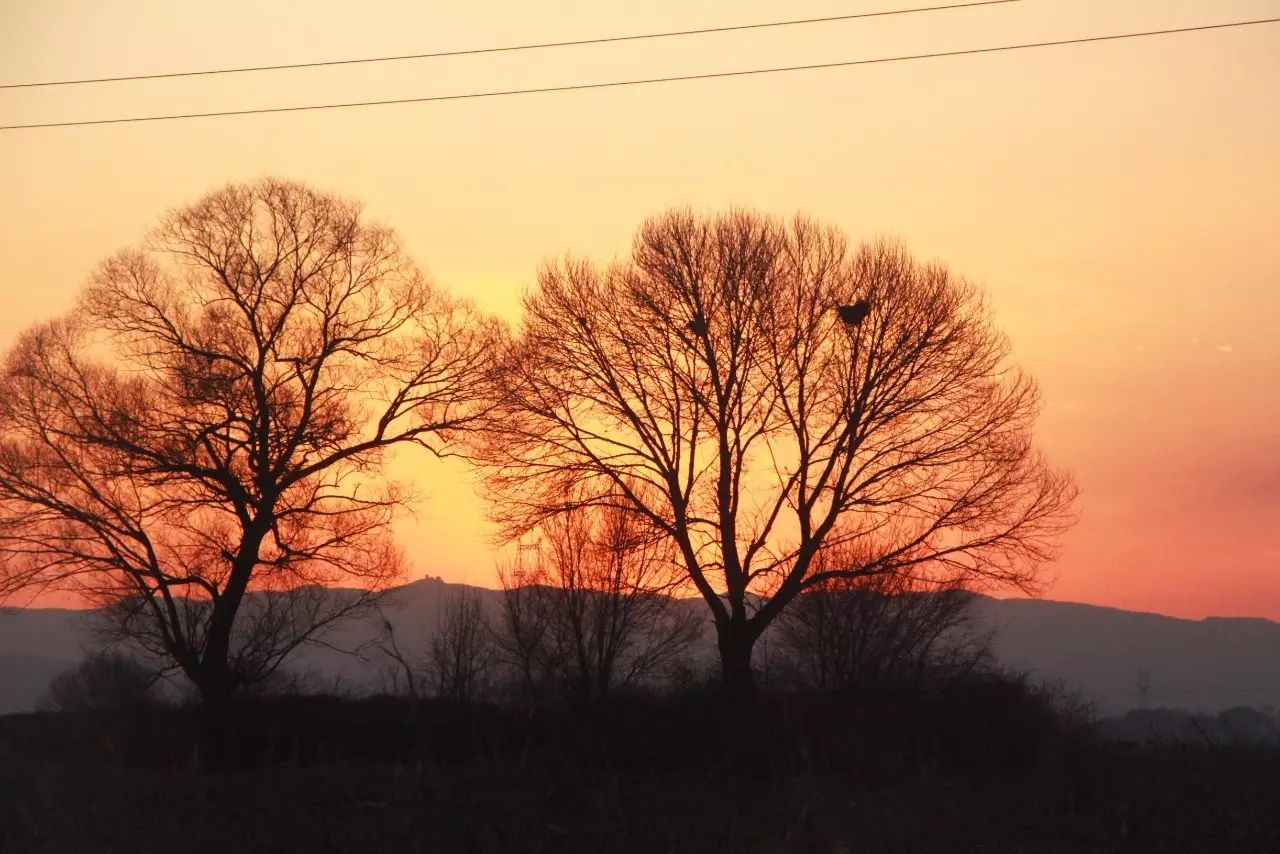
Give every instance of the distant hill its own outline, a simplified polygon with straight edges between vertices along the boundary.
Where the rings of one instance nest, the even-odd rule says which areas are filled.
[[[56,674],[76,662],[84,649],[91,648],[92,638],[87,632],[86,612],[66,609],[28,609],[0,608],[0,714],[30,710]]]
[[[980,597],[974,608],[979,625],[994,633],[993,650],[1004,666],[1076,689],[1093,702],[1101,715],[1116,715],[1131,709],[1178,708],[1213,714],[1238,706],[1280,707],[1280,623],[1252,618],[1210,618],[1196,621],[1075,603]],[[94,643],[88,628],[90,612],[56,609],[0,609],[0,713],[31,709],[53,675],[73,662]],[[377,637],[378,621],[367,618],[345,624],[325,638],[330,646],[309,646],[289,661],[292,670],[310,673],[315,680],[357,691],[376,689],[380,683],[378,668],[366,659],[336,650],[355,650]],[[390,594],[384,609],[403,648],[420,650],[435,623],[443,600],[460,586],[429,578],[403,586]],[[487,607],[497,609],[498,592],[478,588]]]
[[[1137,708],[1176,708],[1214,713],[1239,706],[1280,707],[1280,624],[1265,619],[1212,617],[1196,621],[1075,603],[1038,600],[984,598],[977,603],[979,619],[995,633],[994,650],[999,660],[1009,667],[1075,687],[1092,700],[1101,714],[1111,715]]]

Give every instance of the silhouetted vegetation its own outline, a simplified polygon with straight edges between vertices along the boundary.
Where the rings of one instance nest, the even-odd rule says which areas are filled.
[[[463,587],[441,601],[434,629],[417,650],[415,643],[402,641],[387,616],[381,616],[381,634],[370,645],[374,651],[374,664],[381,676],[382,690],[386,695],[416,699],[432,697],[464,702],[486,698],[498,673],[498,652],[493,629],[477,590]]]
[[[699,615],[671,596],[682,577],[669,540],[651,526],[648,519],[614,505],[576,507],[543,523],[541,543],[533,559],[523,558],[500,572],[504,595],[497,630],[498,644],[505,653],[507,676],[527,698],[544,701],[553,698],[575,702],[597,702],[620,690],[633,690],[665,683],[702,632]]]
[[[1184,745],[1216,749],[1258,745],[1280,747],[1280,716],[1272,709],[1267,711],[1241,706],[1225,710],[1215,715],[1163,708],[1131,710],[1123,715],[1101,721],[1098,729],[1111,740],[1145,744]]]
[[[207,764],[208,720],[198,705],[104,704],[89,712],[0,717],[0,846],[26,851],[83,850],[106,846],[133,851],[311,850],[553,851],[1002,851],[1263,851],[1279,830],[1280,749],[1257,737],[1275,724],[1257,712],[1237,709],[1213,719],[1162,712],[1128,716],[1123,727],[1178,720],[1164,735],[1118,743],[1116,721],[1094,724],[1089,708],[1068,691],[996,669],[964,627],[969,597],[959,589],[929,590],[906,580],[863,579],[806,593],[780,628],[783,663],[761,678],[757,712],[744,722],[739,705],[722,696],[716,677],[650,680],[585,701],[556,691],[495,693],[501,703],[459,699],[450,679],[432,679],[469,654],[486,618],[474,594],[442,598],[440,629],[424,643],[416,672],[425,696],[243,695],[218,718],[225,730],[216,765]],[[447,664],[434,671],[425,665],[434,644]],[[77,822],[57,820],[69,808]]]
[[[801,686],[823,691],[865,694],[870,691],[920,688],[925,681],[980,670],[991,665],[987,650],[987,638],[973,631],[969,610],[975,595],[955,582],[938,583],[893,573],[852,578],[833,577],[803,593],[779,621],[780,646],[786,663]],[[852,561],[839,553],[820,557],[820,567],[834,561],[844,566]]]
[[[831,580],[906,573],[941,581],[979,580],[1029,588],[1070,517],[1074,488],[1068,476],[1049,467],[1030,441],[1040,397],[1031,378],[1007,366],[1008,343],[992,322],[979,289],[939,265],[920,263],[899,246],[882,242],[852,248],[841,232],[801,217],[786,221],[742,210],[708,218],[677,210],[648,220],[635,235],[630,256],[605,268],[575,258],[546,265],[525,301],[523,321],[509,358],[508,388],[484,437],[495,516],[515,540],[576,506],[612,506],[642,518],[669,541],[690,587],[704,602],[716,630],[724,690],[749,702],[753,689],[752,653],[761,635],[801,594]],[[839,545],[852,545],[856,563],[817,565],[818,555]]]
[[[400,572],[399,556],[386,533],[405,491],[378,476],[386,449],[419,445],[439,455],[452,448],[492,403],[498,329],[493,322],[434,288],[407,258],[392,230],[364,222],[359,206],[294,183],[266,180],[250,185],[230,185],[164,217],[140,249],[124,251],[99,265],[73,313],[24,333],[3,364],[0,387],[0,592],[48,584],[73,587],[104,605],[116,632],[184,674],[210,706],[224,705],[235,691],[271,675],[294,649],[368,602]],[[329,596],[325,585],[347,584],[346,596]]]
[[[55,676],[39,703],[40,708],[55,712],[82,713],[126,710],[158,702],[157,674],[136,659],[121,653],[108,650],[102,650],[90,654],[75,666]]]
[[[473,589],[464,588],[447,600],[427,649],[427,673],[434,689],[434,696],[457,702],[466,702],[482,698],[487,693],[490,679],[494,676],[496,652],[492,629],[484,613],[481,600]]]
[[[143,246],[102,264],[72,314],[24,334],[0,371],[0,592],[50,585],[79,588],[99,603],[108,634],[160,662],[152,669],[117,653],[97,653],[53,680],[40,713],[0,718],[0,850],[45,851],[1074,851],[1265,850],[1280,837],[1280,740],[1272,718],[1241,708],[1213,718],[1146,712],[1100,723],[1072,691],[999,670],[968,618],[977,584],[1031,589],[1071,518],[1076,488],[1031,443],[1040,400],[1033,380],[1008,365],[1009,348],[976,286],[885,241],[852,247],[839,231],[802,218],[669,212],[642,225],[628,257],[605,268],[571,259],[543,267],[517,335],[429,285],[390,230],[365,222],[357,205],[288,182],[229,186],[165,217]],[[400,636],[384,614],[381,635],[358,648],[385,676],[381,696],[349,696],[286,669],[290,654],[375,601],[403,566],[388,529],[407,495],[381,475],[388,449],[418,446],[438,456],[463,452],[482,465],[497,521],[519,551],[501,568],[498,606],[467,590],[442,600],[435,630]],[[195,691],[186,702],[158,703],[156,678],[178,672]],[[699,643],[714,633],[717,662],[699,659]]]
[[[388,448],[418,445],[440,455],[468,446],[487,467],[497,515],[513,539],[541,530],[555,554],[512,583],[527,590],[516,627],[509,597],[504,644],[529,684],[557,682],[560,692],[596,699],[672,664],[689,626],[663,605],[679,583],[704,600],[715,628],[725,691],[751,703],[756,641],[800,595],[836,581],[907,574],[946,585],[976,579],[1028,588],[1070,517],[1073,483],[1047,466],[1030,442],[1039,397],[1032,380],[1006,366],[1008,348],[974,286],[885,242],[852,249],[839,231],[799,217],[787,222],[744,211],[710,218],[671,212],[641,226],[630,258],[603,270],[577,260],[544,267],[517,336],[430,286],[388,229],[363,222],[358,206],[293,183],[268,180],[225,188],[163,218],[142,247],[103,262],[71,315],[25,333],[0,374],[0,513],[1,591],[69,584],[98,598],[116,633],[185,675],[212,709],[279,668],[292,651],[372,600],[401,567],[386,532],[405,494],[379,475]],[[480,623],[468,619],[430,647],[436,688],[457,697],[474,693]],[[345,596],[327,596],[326,585],[349,584]],[[667,638],[643,651],[636,638]]]
[[[721,726],[725,705],[714,682],[665,695],[634,694],[587,706],[521,707],[402,698],[279,697],[235,703],[226,720],[240,732],[233,769],[209,775],[193,759],[200,748],[200,716],[193,707],[101,714],[90,729],[77,716],[23,715],[0,718],[0,848],[25,851],[120,850],[134,851],[335,850],[718,852],[759,851],[1261,851],[1280,833],[1280,751],[1178,746],[1134,747],[1103,742],[1048,693],[1020,678],[977,670],[866,697],[761,688],[760,750],[747,766]]]

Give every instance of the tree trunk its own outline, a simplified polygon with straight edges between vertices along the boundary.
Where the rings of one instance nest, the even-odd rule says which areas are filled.
[[[727,701],[753,706],[757,699],[757,692],[751,664],[751,659],[756,635],[751,626],[743,622],[728,621],[717,626],[718,643],[722,670],[722,692]]]
[[[235,768],[238,764],[237,737],[232,718],[232,691],[230,679],[224,674],[220,675],[206,673],[197,683],[201,701],[198,711],[198,753],[201,766],[207,771],[221,771]]]
[[[753,648],[759,633],[746,621],[730,621],[717,626],[722,672],[722,697],[720,713],[720,736],[725,759],[735,773],[755,777],[768,773],[770,765],[768,747],[770,743],[764,709],[760,702],[751,663]]]
[[[200,686],[203,700],[206,691],[203,682],[208,681],[215,692],[221,690],[224,682],[231,689],[229,674],[230,649],[235,622],[258,560],[259,550],[270,524],[269,518],[261,515],[244,534],[228,580],[221,594],[212,602],[212,611],[209,617],[205,644],[201,664],[208,674]]]
[[[233,768],[243,760],[243,747],[232,718],[233,695],[238,686],[238,679],[231,666],[231,642],[236,618],[257,561],[260,547],[270,524],[270,518],[264,514],[259,516],[245,533],[229,579],[221,596],[214,601],[209,619],[204,649],[194,680],[201,696],[200,723],[200,754],[203,765],[209,770]]]

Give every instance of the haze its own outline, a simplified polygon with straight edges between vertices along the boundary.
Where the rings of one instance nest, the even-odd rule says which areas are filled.
[[[363,200],[374,217],[398,228],[414,256],[443,286],[514,322],[541,259],[571,251],[602,259],[625,250],[640,219],[676,204],[709,210],[738,205],[817,215],[859,237],[889,234],[984,284],[1021,364],[1040,380],[1046,401],[1038,436],[1054,463],[1073,469],[1082,488],[1081,518],[1052,574],[1051,597],[1194,617],[1280,614],[1280,253],[1279,24],[1234,30],[852,68],[522,97],[145,124],[0,132],[0,341],[67,309],[96,262],[139,239],[160,214],[227,182],[274,174]],[[407,97],[870,58],[1276,16],[1277,2],[1024,1],[994,7],[699,37],[375,65],[88,86],[0,90],[0,124]],[[19,2],[0,8],[0,82],[7,83],[457,49],[839,14],[916,5],[902,2],[656,2],[615,9],[606,4],[224,3],[200,7],[167,3]],[[464,467],[402,453],[393,472],[421,490],[418,515],[399,531],[416,573],[491,585],[494,563],[488,528]]]

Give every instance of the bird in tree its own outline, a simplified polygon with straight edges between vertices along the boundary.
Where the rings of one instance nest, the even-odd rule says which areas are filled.
[[[857,326],[861,324],[869,313],[871,306],[869,301],[865,299],[860,299],[852,304],[844,304],[837,306],[836,311],[841,321],[847,326]]]

